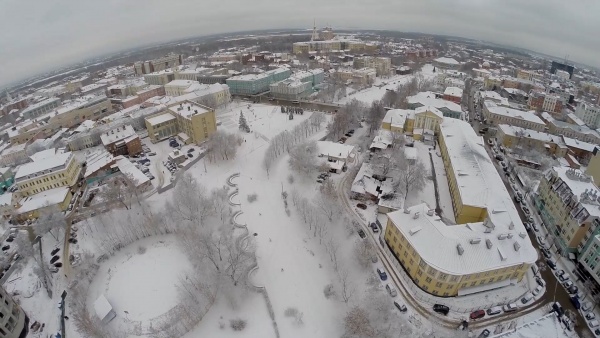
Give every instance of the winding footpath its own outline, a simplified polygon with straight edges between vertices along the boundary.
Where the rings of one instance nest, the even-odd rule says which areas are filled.
[[[266,289],[264,286],[255,285],[252,281],[252,276],[258,269],[258,265],[254,257],[254,263],[249,268],[246,273],[246,277],[245,281],[247,286],[251,289],[261,294],[265,300],[274,331],[277,338],[280,338],[280,335],[273,307]],[[246,224],[243,224],[238,221],[238,217],[243,214],[243,211],[239,210],[232,216],[231,222],[235,228],[243,230],[243,234],[237,237],[235,241],[236,247],[240,250],[246,252],[247,242],[251,236]],[[233,173],[227,180],[227,184],[231,187],[236,189],[229,195],[229,205],[236,207],[242,206],[240,202],[235,202],[232,200],[239,195],[239,190],[233,180],[241,175],[238,173]],[[248,252],[248,254],[254,254]]]

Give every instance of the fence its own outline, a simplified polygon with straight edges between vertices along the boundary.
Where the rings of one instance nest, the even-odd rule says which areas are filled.
[[[399,261],[397,261],[390,249],[383,243],[384,251],[397,273],[396,275],[401,276],[403,286],[409,290],[409,294],[415,299],[428,305],[432,306],[435,304],[440,304],[445,305],[452,309],[452,311],[462,313],[470,313],[477,310],[488,309],[496,306],[500,306],[519,301],[526,292],[519,296],[513,299],[508,299],[501,302],[489,303],[483,304],[479,306],[473,306],[467,307],[458,305],[451,301],[455,298],[436,297],[427,293],[418,287],[407,274],[404,270]]]

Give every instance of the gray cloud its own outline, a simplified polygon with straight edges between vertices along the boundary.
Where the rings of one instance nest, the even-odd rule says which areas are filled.
[[[555,0],[388,0],[370,1],[321,0],[289,1],[256,0],[252,1],[232,0],[127,0],[80,1],[64,0],[0,0],[0,86],[49,70],[95,56],[126,49],[174,39],[218,33],[255,29],[288,28],[309,28],[315,18],[319,26],[328,23],[335,28],[385,29],[462,36],[526,48],[561,57],[570,54],[570,59],[595,66],[600,66],[597,56],[600,52],[600,21],[596,17],[600,10],[600,2],[593,0],[563,1]]]

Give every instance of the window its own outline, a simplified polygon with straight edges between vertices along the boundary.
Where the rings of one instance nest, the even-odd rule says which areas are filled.
[[[473,282],[469,285],[471,286],[475,286],[476,284],[476,282]]]
[[[432,278],[430,277],[428,277],[425,279],[426,283],[430,283],[432,280]]]
[[[417,272],[418,277],[419,276],[422,276],[423,272],[420,268]]]
[[[436,285],[436,287],[440,288],[442,285],[442,283],[441,282],[437,282]]]

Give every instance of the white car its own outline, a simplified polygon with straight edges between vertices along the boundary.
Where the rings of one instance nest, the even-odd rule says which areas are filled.
[[[538,285],[532,292],[533,295],[536,296],[541,292],[543,288],[542,287]]]
[[[395,297],[397,296],[397,292],[394,287],[391,287],[390,284],[386,284],[386,288],[391,297]]]

